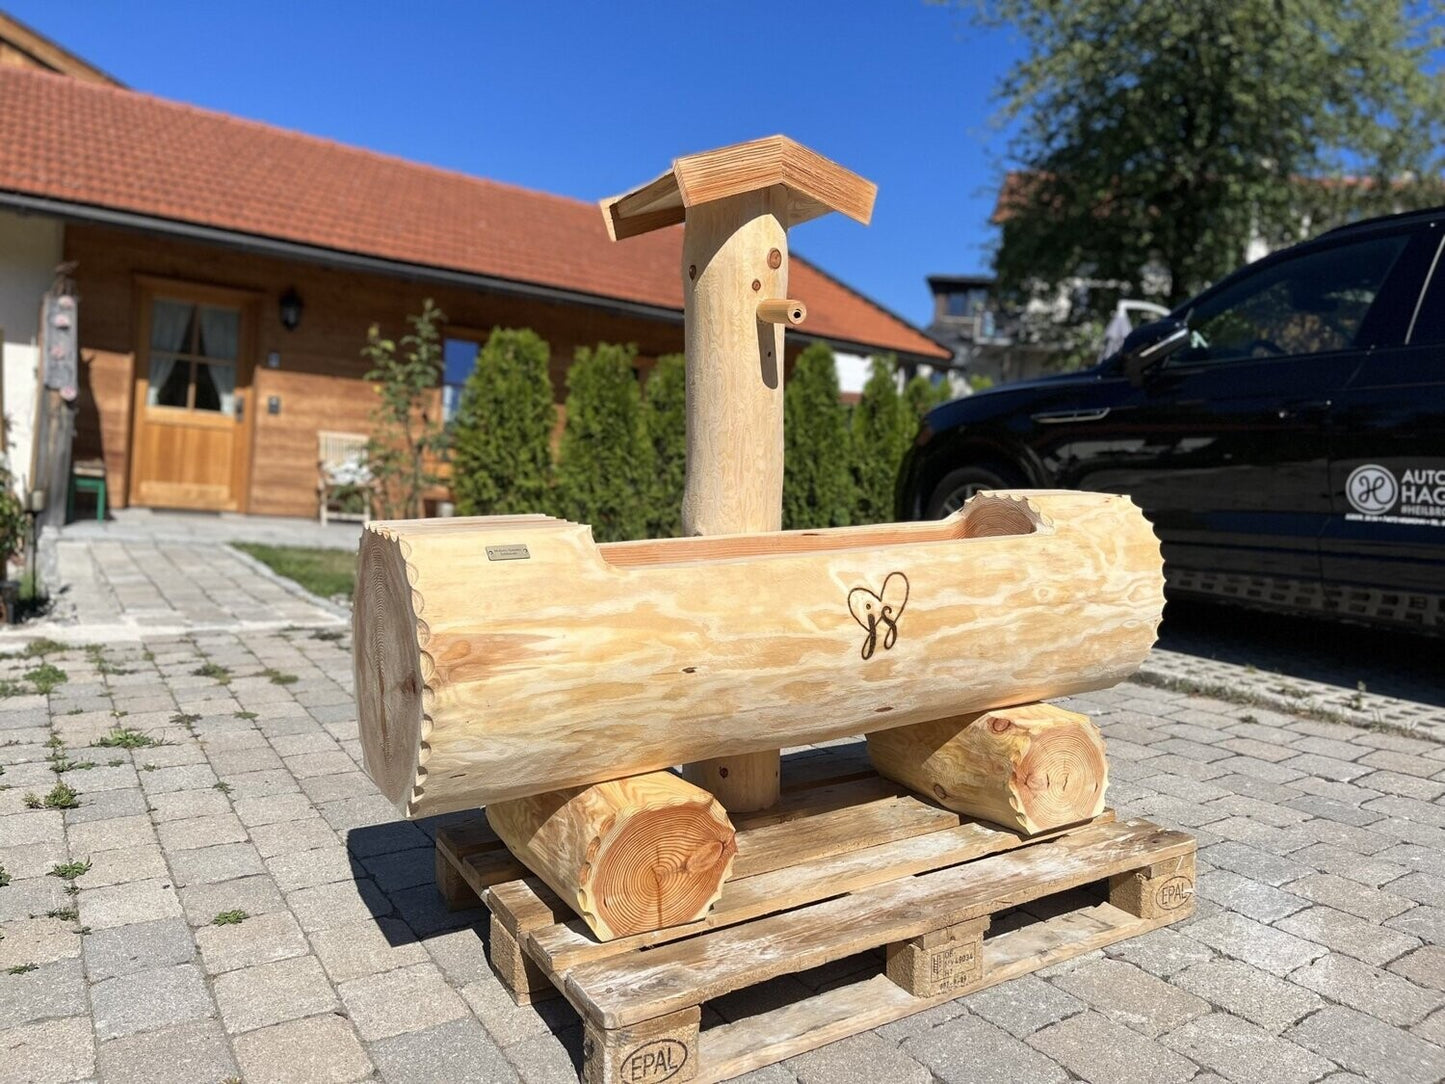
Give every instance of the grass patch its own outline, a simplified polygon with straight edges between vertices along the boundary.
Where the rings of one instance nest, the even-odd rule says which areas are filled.
[[[0,864],[0,887],[7,887],[11,882],[11,876],[4,866]]]
[[[261,673],[268,678],[272,684],[284,686],[294,684],[299,680],[297,675],[288,673],[282,672],[273,668],[268,668]]]
[[[43,797],[32,794],[26,794],[24,800],[25,807],[32,809],[71,809],[79,807],[78,792],[63,781],[57,783],[48,794]]]
[[[246,911],[238,909],[220,912],[212,919],[212,924],[219,926],[240,924],[250,917]]]
[[[234,547],[265,564],[278,574],[292,580],[311,593],[328,599],[341,594],[350,600],[354,593],[356,562],[355,552],[316,548],[273,546],[249,543],[235,543]]]
[[[223,794],[229,794],[231,791],[231,785],[223,781],[213,784],[213,789],[222,793]]]
[[[159,746],[167,743],[138,730],[122,726],[115,726],[106,734],[91,743],[92,747],[133,749]]]
[[[242,710],[234,712],[233,714],[235,718],[248,721],[258,718],[258,714],[255,712]]]
[[[38,969],[38,965],[34,963],[25,963],[12,966],[6,969],[6,973],[12,975],[18,975],[30,972]]]
[[[79,770],[90,770],[99,766],[93,761],[72,761],[67,754],[52,754],[51,761],[51,770],[57,774]]]
[[[46,913],[46,917],[66,921],[73,921],[78,920],[78,909],[73,906],[67,908],[51,910]]]
[[[7,698],[26,695],[31,691],[29,687],[18,681],[11,679],[0,679],[0,698]]]
[[[39,638],[28,643],[22,653],[25,658],[36,658],[69,650],[69,645],[47,638]]]
[[[82,861],[71,861],[53,866],[48,875],[71,881],[84,874],[92,868],[92,861],[88,858]]]
[[[24,679],[31,682],[40,694],[47,694],[60,685],[68,680],[67,674],[50,663],[46,662],[22,675]]]
[[[87,656],[100,675],[126,675],[135,672],[130,669],[118,666],[104,656],[104,646],[99,644],[89,644],[84,646]]]
[[[208,661],[191,672],[195,676],[199,676],[211,678],[223,685],[229,685],[232,676],[230,671],[225,667]]]
[[[337,642],[343,639],[345,634],[343,630],[329,629],[323,629],[314,631],[311,638],[323,642]]]

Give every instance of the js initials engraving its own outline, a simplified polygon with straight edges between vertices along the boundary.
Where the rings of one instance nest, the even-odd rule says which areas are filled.
[[[908,600],[910,588],[906,574],[894,571],[886,577],[880,591],[876,593],[866,587],[856,587],[849,592],[848,601],[850,613],[866,633],[861,652],[862,659],[867,660],[872,657],[879,643],[879,629],[883,630],[881,639],[883,650],[890,650],[898,639],[898,624]]]

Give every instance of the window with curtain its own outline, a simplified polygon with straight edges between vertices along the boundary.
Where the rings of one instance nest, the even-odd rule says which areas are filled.
[[[235,413],[235,392],[239,345],[240,310],[158,298],[152,303],[150,344],[148,405],[230,415]]]

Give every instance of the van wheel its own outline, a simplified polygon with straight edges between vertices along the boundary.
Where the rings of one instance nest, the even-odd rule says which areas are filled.
[[[971,497],[977,493],[988,490],[1010,488],[1019,484],[991,469],[980,467],[967,467],[952,471],[946,475],[935,489],[927,507],[927,516],[931,519],[943,518],[958,510]]]

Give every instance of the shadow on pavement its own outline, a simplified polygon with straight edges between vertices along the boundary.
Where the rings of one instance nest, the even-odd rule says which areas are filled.
[[[1322,618],[1284,616],[1237,607],[1171,599],[1167,604],[1158,642],[1159,648],[1238,665],[1252,665],[1258,669],[1355,690],[1362,682],[1368,692],[1445,707],[1445,681],[1439,661],[1445,656],[1445,638],[1348,624]]]

